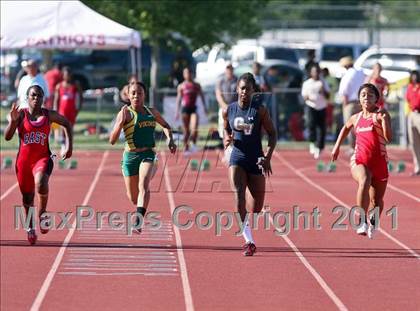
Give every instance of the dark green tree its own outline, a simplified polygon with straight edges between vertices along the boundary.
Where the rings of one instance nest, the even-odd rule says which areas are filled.
[[[256,0],[240,1],[183,1],[179,0],[167,1],[140,1],[118,0],[110,1],[82,0],[85,4],[104,15],[122,24],[140,31],[143,38],[148,40],[152,47],[151,87],[157,87],[158,60],[159,50],[163,43],[169,43],[176,34],[186,38],[192,48],[197,48],[205,45],[210,46],[218,42],[231,43],[235,38],[247,36],[257,36],[261,30],[259,17],[267,1]]]

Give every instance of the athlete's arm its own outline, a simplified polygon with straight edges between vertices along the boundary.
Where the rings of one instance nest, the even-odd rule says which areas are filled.
[[[389,113],[385,110],[381,110],[378,116],[381,123],[383,134],[385,139],[387,143],[390,143],[392,139],[392,133],[391,122]]]
[[[155,118],[157,123],[161,125],[166,136],[168,141],[168,149],[169,147],[171,153],[174,154],[176,151],[176,145],[174,142],[172,134],[172,130],[170,126],[157,110],[155,108],[151,108],[152,113]]]
[[[77,92],[78,104],[78,106],[76,101],[77,110],[77,112],[78,114],[81,109],[82,111],[83,101],[83,92],[81,87],[79,83],[76,81]]]
[[[262,166],[265,174],[269,176],[272,172],[271,165],[271,160],[273,152],[274,152],[277,141],[277,134],[270,116],[267,110],[264,106],[261,106],[258,111],[261,121],[262,126],[265,130],[268,136],[268,148],[263,160],[257,164]]]
[[[232,130],[229,123],[228,116],[228,112],[227,108],[222,110],[223,124],[224,132],[223,141],[225,150],[231,144],[233,140],[233,135]]]
[[[5,140],[7,141],[11,140],[13,136],[23,117],[24,112],[18,110],[18,107],[16,103],[13,103],[11,107],[10,113],[8,118],[9,122],[4,132]]]
[[[112,130],[110,134],[109,141],[113,146],[118,139],[125,123],[129,121],[127,116],[129,113],[128,108],[125,104],[121,109],[117,116],[116,121]]]
[[[207,114],[207,110],[206,105],[205,98],[200,84],[197,83],[197,84],[199,90],[199,94],[201,98],[205,114]]]
[[[66,149],[62,155],[61,155],[63,160],[71,157],[73,146],[72,148],[73,143],[72,126],[68,120],[63,116],[56,112],[57,111],[50,110],[49,113],[49,117],[50,121],[56,123],[60,125],[64,128],[64,132],[66,137]]]
[[[223,96],[221,89],[221,84],[219,81],[218,84],[216,86],[216,99],[219,105],[219,108],[224,109],[226,109],[228,106],[228,102],[227,104]]]
[[[274,152],[277,141],[277,134],[270,116],[267,110],[264,106],[260,106],[259,111],[260,117],[262,121],[262,125],[266,132],[268,136],[268,147],[267,152],[265,156],[265,158],[271,159],[273,152]]]
[[[178,85],[177,90],[176,107],[176,111],[175,118],[178,119],[179,117],[180,108],[181,104],[182,94],[182,83]]]
[[[59,88],[61,83],[60,83],[56,85],[54,97],[53,106],[53,110],[59,111],[58,110],[58,106],[60,98],[59,93]]]
[[[354,125],[355,121],[357,117],[357,114],[355,114],[350,117],[342,128],[336,142],[331,154],[332,158],[332,161],[335,161],[338,157],[340,149],[340,147],[342,143],[348,135]]]

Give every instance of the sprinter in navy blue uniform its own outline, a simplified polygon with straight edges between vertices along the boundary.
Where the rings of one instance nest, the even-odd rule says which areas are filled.
[[[266,108],[257,100],[253,100],[258,90],[254,77],[251,73],[246,73],[239,78],[237,86],[238,101],[229,105],[227,109],[223,111],[224,125],[224,143],[225,149],[232,148],[229,164],[229,172],[231,184],[235,193],[236,206],[244,225],[243,235],[245,240],[244,251],[244,256],[252,256],[256,251],[256,247],[251,232],[247,216],[247,206],[251,213],[259,213],[262,209],[264,203],[265,191],[265,177],[272,173],[270,161],[275,148],[277,139],[275,130],[272,121]],[[266,153],[264,154],[261,141],[262,137],[261,132],[263,127],[268,135],[268,147]],[[248,195],[245,194],[248,187]]]

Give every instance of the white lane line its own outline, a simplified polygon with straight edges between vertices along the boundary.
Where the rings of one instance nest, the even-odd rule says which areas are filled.
[[[18,183],[17,182],[8,189],[1,195],[0,200],[1,201],[9,195],[14,189],[18,187]]]
[[[108,267],[64,267],[64,269],[69,270],[110,270],[115,271],[113,270],[120,271],[150,271],[169,272],[176,272],[177,270],[178,269],[170,268],[152,268],[154,267],[148,268],[128,268],[122,267],[124,268]]]
[[[275,153],[275,156],[297,175],[306,182],[342,206],[347,208],[347,209],[351,210],[351,207],[339,199],[330,192],[324,188],[315,183],[309,178],[307,176],[300,172],[290,163],[279,154]],[[420,260],[420,255],[403,243],[397,239],[381,228],[377,229],[388,238],[402,248],[406,250],[418,259]]]
[[[175,263],[177,262],[175,258],[173,259],[151,259],[153,260],[147,259],[148,260],[142,259],[128,259],[130,260],[124,259],[118,259],[118,262],[114,259],[97,259],[83,258],[77,259],[79,258],[73,258],[75,259],[70,259],[66,262],[81,263],[111,263],[115,262],[126,263]]]
[[[415,201],[420,203],[420,198],[404,190],[400,189],[400,188],[393,185],[388,182],[388,187],[397,192],[406,196]],[[346,161],[339,159],[339,162],[342,163],[348,167],[350,167],[350,166]],[[391,174],[390,177],[392,176]]]
[[[76,229],[76,218],[73,222],[72,227],[69,231],[64,240],[47,276],[42,285],[40,290],[37,295],[31,307],[30,311],[37,311],[40,307],[55,275],[64,255],[64,253]],[[94,190],[99,180],[99,178],[104,168],[105,162],[109,155],[109,151],[105,151],[102,157],[102,159],[92,182],[84,199],[82,205],[85,206],[87,205]]]
[[[285,235],[280,235],[291,248],[295,253],[298,258],[302,263],[308,270],[312,275],[321,287],[335,304],[340,311],[347,311],[348,309],[329,286],[326,282],[307,260],[292,241]],[[274,226],[272,217],[270,214],[270,223]]]
[[[68,257],[71,258],[119,258],[138,258],[136,259],[145,258],[176,258],[175,256],[171,255],[149,255],[145,254],[139,255],[93,255],[88,255],[82,254],[84,255],[74,254],[69,254]]]
[[[392,185],[393,184],[388,184],[388,187],[395,191],[400,193],[420,203],[420,198],[417,197],[408,192],[397,187]]]
[[[194,307],[192,298],[191,291],[185,259],[182,247],[182,242],[180,232],[178,227],[174,225],[173,227],[174,229],[177,248],[177,252],[179,261],[181,276],[182,283],[186,308],[187,311],[194,311]],[[175,203],[169,173],[169,165],[166,159],[166,156],[164,152],[161,152],[162,162],[167,164],[164,168],[164,175],[167,195],[171,212],[171,216],[174,212],[175,208]]]
[[[122,272],[106,273],[90,271],[86,271],[82,272],[60,272],[57,274],[66,275],[70,275],[97,276],[130,276],[134,275],[153,276],[177,276],[179,275],[175,273],[161,272]]]

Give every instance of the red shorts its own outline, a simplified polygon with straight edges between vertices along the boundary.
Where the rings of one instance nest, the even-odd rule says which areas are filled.
[[[369,170],[372,175],[372,180],[379,182],[387,181],[389,176],[387,162],[385,158],[381,156],[382,157],[376,157],[369,160],[363,160],[358,158],[353,155],[351,159],[351,163],[350,163],[352,168],[356,165],[363,164]]]
[[[33,161],[27,158],[23,159],[23,157],[18,157],[16,163],[16,173],[19,186],[22,193],[34,193],[35,189],[35,184],[34,177],[38,172],[42,172],[50,176],[53,169],[53,162],[50,156],[47,157],[44,157],[37,160]]]

